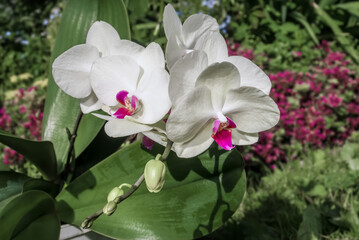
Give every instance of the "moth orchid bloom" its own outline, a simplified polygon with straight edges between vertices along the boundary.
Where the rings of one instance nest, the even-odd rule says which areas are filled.
[[[279,120],[279,110],[275,102],[266,94],[257,88],[245,86],[241,86],[241,78],[238,70],[233,64],[226,62],[221,63],[216,63],[205,69],[198,77],[192,89],[178,99],[172,109],[166,125],[167,137],[176,144],[175,151],[179,157],[193,157],[205,151],[214,141],[225,150],[230,150],[236,145],[244,145],[254,143],[258,138],[258,132],[264,131],[276,125]]]
[[[151,43],[146,49],[134,43],[119,44],[116,48],[115,52],[123,54],[119,55],[109,56],[98,59],[93,65],[90,78],[92,87],[96,95],[103,104],[103,109],[109,116],[95,114],[95,115],[108,121],[105,126],[105,130],[108,135],[112,137],[119,137],[126,136],[145,131],[150,131],[154,126],[154,124],[161,120],[167,113],[171,107],[171,103],[168,94],[169,75],[165,69],[164,55],[159,45],[155,43]]]
[[[84,44],[77,45],[69,49],[56,58],[52,66],[52,71],[54,79],[57,84],[64,92],[73,97],[80,99],[80,106],[83,113],[88,113],[92,111],[100,109],[102,105],[92,90],[90,79],[90,73],[94,62],[99,58],[111,55],[111,47],[120,41],[120,38],[117,32],[112,26],[105,22],[101,21],[96,21],[91,27],[88,32],[86,39],[86,43]]]
[[[204,37],[207,33],[212,32],[219,32],[219,27],[217,21],[213,18],[207,15],[203,14],[195,14],[186,19],[183,25],[177,15],[173,7],[169,4],[164,8],[163,20],[164,28],[166,37],[168,41],[166,47],[166,57],[168,68],[171,69],[175,62],[186,54],[196,49],[197,49],[197,41]]]

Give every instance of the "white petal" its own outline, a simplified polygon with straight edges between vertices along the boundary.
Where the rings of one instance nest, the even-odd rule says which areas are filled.
[[[138,114],[134,114],[132,117],[138,122],[146,124],[153,124],[157,122],[163,118],[168,112],[170,110],[171,104],[168,93],[169,75],[166,70],[158,67],[152,71],[151,76],[145,80],[141,78],[138,87],[137,91],[135,94],[142,103],[142,111]]]
[[[96,21],[91,27],[88,32],[86,40],[86,44],[89,44],[96,47],[102,54],[102,58],[104,56],[108,56],[109,54],[109,47],[113,44],[120,39],[118,32],[109,24],[103,21]]]
[[[166,58],[168,69],[170,69],[170,72],[175,63],[185,55],[186,55],[186,50],[181,42],[177,39],[177,35],[171,35],[168,40],[167,42],[166,49]]]
[[[258,140],[258,133],[246,133],[241,131],[237,129],[233,129],[232,132],[232,143],[235,145],[249,145],[257,142]]]
[[[212,31],[219,31],[219,27],[217,21],[212,17],[208,15],[202,14],[194,14],[187,18],[183,25],[182,32],[186,46],[187,48],[192,49],[194,48],[196,42],[201,36],[207,32]]]
[[[127,56],[133,58],[136,62],[136,59],[139,59],[140,55],[141,55],[145,48],[142,46],[134,42],[127,40],[119,40],[115,42],[114,43],[114,44],[110,46],[110,50],[109,50],[111,55],[120,55]]]
[[[194,88],[196,80],[200,74],[207,66],[207,55],[203,52],[197,51],[193,51],[185,56],[184,58],[177,61],[171,70],[170,78],[169,93],[172,102],[174,105],[178,98],[179,98]]]
[[[184,143],[174,143],[174,150],[177,154],[178,157],[185,158],[189,158],[194,157],[202,153],[208,149],[210,147],[214,140],[211,136],[213,132],[212,127],[212,123],[214,123],[210,121],[204,126],[203,127],[200,132],[191,139],[188,141]]]
[[[57,84],[64,92],[73,97],[78,98],[84,98],[88,96],[91,92],[90,75],[91,68],[95,60],[99,58],[99,54],[98,50],[94,47],[89,45],[81,44],[82,45],[77,45],[71,48],[56,58],[52,66],[52,72],[54,79]]]
[[[212,103],[214,107],[217,112],[221,111],[224,103],[227,92],[231,89],[238,89],[240,86],[240,77],[239,73],[237,69],[233,64],[226,62],[220,63],[215,63],[210,66],[203,71],[198,78],[196,82],[195,86],[207,86],[211,91],[212,95]]]
[[[122,137],[127,136],[141,132],[151,130],[152,127],[138,123],[124,119],[118,119],[112,118],[105,124],[105,128],[104,128],[107,135],[111,137]]]
[[[208,65],[210,65],[216,62],[221,62],[227,59],[228,57],[228,50],[227,45],[224,38],[223,37],[219,32],[209,32],[207,33],[202,35],[198,40],[194,48],[196,50],[200,50],[205,51],[208,57]]]
[[[175,142],[184,142],[189,140],[193,138],[209,120],[215,116],[215,113],[212,106],[210,92],[208,88],[204,86],[193,89],[193,90],[188,93],[178,100],[176,105],[172,109],[167,122],[166,127],[168,138]]]
[[[101,109],[102,105],[102,102],[100,101],[99,100],[94,93],[95,92],[91,92],[91,94],[87,97],[80,100],[80,106],[83,113],[86,114],[91,112],[94,111]]]
[[[252,87],[241,87],[240,89],[234,90],[229,91],[226,97],[226,100],[223,109],[223,114],[231,119],[236,125],[238,130],[248,133],[257,133],[271,128],[277,124],[279,120],[279,110],[276,104],[270,97],[260,90]]]
[[[157,43],[151,42],[145,49],[141,54],[138,59],[137,62],[142,68],[144,72],[144,78],[149,77],[149,76],[153,70],[154,69],[160,67],[164,69],[165,67],[165,61],[163,52],[160,46]]]
[[[169,39],[171,35],[181,35],[182,33],[182,25],[180,20],[176,13],[175,9],[173,8],[171,4],[167,4],[164,10],[163,17],[163,22],[165,34],[167,38],[168,39]]]
[[[167,137],[163,136],[164,135],[158,132],[148,131],[146,131],[141,133],[145,134],[144,135],[157,143],[158,143],[163,146],[166,146],[167,145],[166,138]]]
[[[249,59],[239,56],[232,56],[225,60],[232,63],[236,66],[240,73],[241,79],[241,86],[246,86],[258,88],[268,95],[270,91],[271,87],[271,83],[269,77],[264,73],[262,69],[261,69],[251,61]]]
[[[101,119],[106,120],[108,121],[113,119],[113,117],[106,115],[105,115],[94,113],[91,114]]]
[[[91,83],[94,91],[97,96],[104,104],[109,106],[113,106],[117,104],[116,95],[119,91],[125,90],[133,94],[135,91],[139,76],[140,70],[139,66],[132,58],[124,56],[110,56],[108,57],[100,58],[94,63],[91,74]]]

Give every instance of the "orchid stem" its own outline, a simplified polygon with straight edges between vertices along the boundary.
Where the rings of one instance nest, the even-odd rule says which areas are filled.
[[[80,112],[75,123],[75,125],[72,133],[69,140],[70,140],[70,143],[68,151],[67,158],[63,173],[64,184],[68,184],[71,181],[74,168],[74,161],[71,161],[73,154],[74,144],[77,136],[77,132],[80,122],[84,113]]]
[[[129,190],[122,195],[116,198],[115,197],[114,203],[118,204],[126,199],[132,195],[140,186],[143,183],[144,179],[144,174],[142,174],[137,180],[134,184],[132,184]],[[91,215],[86,218],[82,224],[82,228],[87,228],[91,227],[93,221],[103,214],[103,208],[101,208]],[[167,139],[167,144],[165,149],[160,160],[163,162],[165,162],[171,150],[173,143],[172,141],[168,140]]]

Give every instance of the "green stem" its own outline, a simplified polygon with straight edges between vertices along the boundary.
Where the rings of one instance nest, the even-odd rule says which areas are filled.
[[[140,186],[143,183],[144,179],[144,174],[142,174],[137,180],[134,184],[132,184],[129,190],[122,195],[116,198],[115,197],[114,203],[118,204],[126,199],[132,195]],[[103,208],[101,208],[91,215],[86,218],[83,222],[81,226],[83,227],[81,228],[90,228],[94,220],[96,220],[99,216],[103,214]],[[163,162],[165,162],[171,150],[173,143],[173,142],[167,139],[167,144],[165,149],[162,155],[161,160]]]

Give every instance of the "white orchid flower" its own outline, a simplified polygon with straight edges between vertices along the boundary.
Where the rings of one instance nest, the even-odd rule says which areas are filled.
[[[277,105],[267,94],[255,87],[241,85],[241,74],[235,66],[228,62],[222,62],[213,64],[200,73],[191,90],[190,90],[178,99],[172,109],[166,125],[166,130],[168,138],[176,144],[175,151],[179,157],[193,157],[203,152],[215,141],[224,149],[228,150],[232,149],[235,145],[242,145],[254,143],[258,140],[258,132],[264,131],[276,125],[279,120],[279,111]],[[188,69],[184,74],[189,75]]]
[[[186,19],[183,25],[177,15],[173,7],[169,4],[164,8],[163,21],[165,33],[168,41],[166,48],[166,57],[168,68],[171,69],[175,62],[180,59],[185,55],[190,52],[199,48],[197,41],[204,42],[200,39],[204,38],[207,33],[212,32],[219,32],[219,27],[217,22],[214,18],[204,14],[195,14]]]
[[[95,115],[108,121],[105,126],[105,130],[108,135],[112,137],[121,137],[153,129],[155,123],[161,120],[169,111],[171,104],[168,94],[169,75],[164,68],[165,64],[163,51],[157,43],[151,43],[146,49],[134,43],[127,41],[126,44],[120,43],[116,45],[113,51],[118,55],[103,57],[94,62],[90,76],[92,88],[96,95],[103,104],[103,110],[111,116]]]
[[[77,45],[69,49],[56,58],[52,66],[52,71],[54,79],[58,86],[67,94],[75,98],[79,98],[82,112],[87,113],[100,109],[102,105],[92,90],[90,79],[90,74],[93,63],[99,58],[111,55],[113,45],[118,44],[120,38],[116,30],[112,26],[105,22],[101,21],[96,21],[91,27],[88,32],[86,39],[86,43],[84,44]]]

